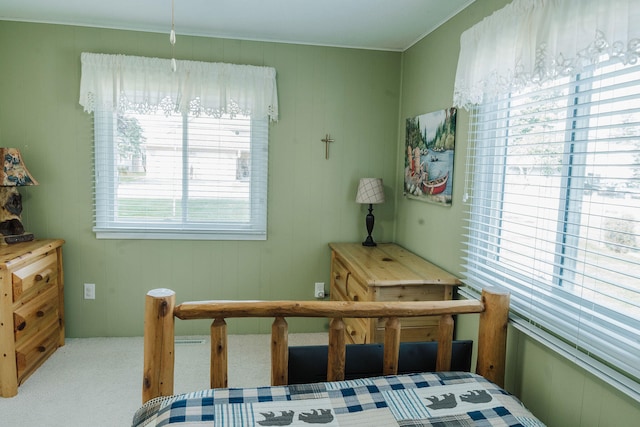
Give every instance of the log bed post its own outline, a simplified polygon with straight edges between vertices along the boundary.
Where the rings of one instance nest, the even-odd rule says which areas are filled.
[[[143,403],[153,398],[161,396],[168,396],[173,394],[174,371],[174,318],[175,292],[168,289],[155,289],[148,292],[145,299],[144,342],[144,362],[142,399]]]
[[[288,384],[288,325],[284,317],[276,317],[272,325],[271,350],[271,385],[275,386]]]
[[[228,352],[227,329],[227,325],[224,318],[217,318],[212,322],[211,329],[211,347],[210,362],[211,366],[210,371],[210,380],[211,388],[226,388],[228,384]]]
[[[342,318],[336,317],[330,321],[329,335],[328,354],[327,381],[340,381],[344,380],[345,376],[346,348],[345,337],[345,324]]]
[[[450,371],[451,367],[452,349],[453,341],[454,323],[453,316],[449,315],[442,315],[439,320],[437,344],[436,371],[440,372],[445,371]]]
[[[480,314],[477,349],[478,347],[478,356],[476,366],[476,373],[493,382],[499,386],[504,387],[507,330],[509,309],[510,295],[507,293],[500,293],[483,290],[481,297],[484,309]]]
[[[398,371],[399,355],[400,342],[401,324],[399,317],[391,317],[386,320],[385,330],[383,352],[383,375],[396,375]]]

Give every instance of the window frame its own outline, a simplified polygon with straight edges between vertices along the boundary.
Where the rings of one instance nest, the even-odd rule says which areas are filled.
[[[565,96],[573,102],[567,104],[567,109],[560,189],[565,193],[555,199],[558,218],[554,242],[553,279],[548,282],[539,277],[528,277],[509,265],[501,262],[504,212],[503,208],[506,200],[505,187],[507,183],[507,152],[510,126],[485,126],[478,117],[487,117],[487,123],[500,121],[509,122],[510,116],[500,117],[499,108],[490,109],[498,104],[507,105],[506,111],[510,111],[511,93],[501,100],[484,103],[474,108],[470,123],[467,181],[467,191],[471,190],[472,197],[467,193],[469,224],[463,265],[468,291],[462,290],[463,295],[476,296],[482,287],[494,284],[512,292],[512,324],[518,329],[543,344],[553,349],[634,399],[640,402],[639,379],[623,365],[614,366],[602,357],[609,345],[607,324],[618,322],[637,332],[640,328],[640,321],[604,305],[566,291],[565,282],[572,281],[569,276],[575,275],[578,262],[570,251],[578,252],[577,241],[584,238],[570,228],[580,229],[580,223],[575,217],[580,210],[570,207],[576,203],[584,203],[581,196],[575,196],[575,191],[582,191],[587,178],[587,162],[581,160],[589,151],[578,144],[587,146],[591,143],[588,137],[591,127],[576,125],[579,120],[590,120],[590,115],[573,114],[582,108],[589,108],[589,95],[580,81],[591,77],[589,69],[570,83],[576,90]],[[490,148],[475,148],[474,134],[481,134],[488,131],[494,141],[505,140],[504,144],[493,143]],[[476,176],[491,179],[490,183],[474,184]],[[585,317],[585,322],[576,326],[570,320],[574,317]],[[528,295],[535,300],[525,307]],[[572,334],[576,337],[575,342],[566,337]],[[587,134],[578,137],[576,129]],[[579,337],[588,333],[588,340]],[[608,323],[600,320],[605,317]]]
[[[248,223],[228,221],[198,222],[173,221],[169,223],[162,223],[158,221],[128,221],[120,220],[116,217],[117,193],[117,155],[115,131],[118,113],[112,109],[96,106],[94,113],[94,231],[97,239],[158,239],[181,240],[267,240],[268,162],[268,135],[269,125],[267,117],[256,119],[251,117],[250,148],[250,172],[249,183],[250,217]],[[183,136],[181,146],[182,154],[187,150],[188,136]],[[182,181],[183,188],[188,177],[183,164]],[[182,113],[183,122],[188,121],[189,114]],[[188,161],[183,156],[183,162]]]

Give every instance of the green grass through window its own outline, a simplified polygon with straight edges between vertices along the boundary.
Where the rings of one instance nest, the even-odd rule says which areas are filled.
[[[245,222],[249,220],[249,202],[245,200],[225,199],[195,199],[188,201],[188,221],[205,222],[222,221]],[[179,219],[183,216],[181,200],[165,199],[148,199],[118,199],[117,213],[119,219],[124,220],[130,219],[137,220],[145,219],[160,220],[164,219],[169,220]]]

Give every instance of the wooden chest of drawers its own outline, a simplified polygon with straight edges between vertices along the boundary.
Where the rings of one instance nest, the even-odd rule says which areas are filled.
[[[336,301],[389,301],[450,300],[453,296],[454,287],[460,285],[460,281],[454,276],[403,248],[395,244],[383,243],[373,247],[366,247],[359,243],[329,243],[332,250],[331,267],[330,299]],[[364,343],[383,342],[384,326],[384,319],[344,319],[348,343]],[[431,341],[437,338],[438,317],[423,317],[402,319],[401,341]]]
[[[38,240],[34,241],[0,246],[0,397],[10,397],[17,394],[19,385],[41,365],[56,349],[64,344],[65,331],[64,324],[63,270],[62,265],[62,240]]]

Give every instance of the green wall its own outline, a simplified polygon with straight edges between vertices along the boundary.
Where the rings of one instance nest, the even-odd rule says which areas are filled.
[[[462,199],[467,137],[468,114],[459,110],[452,207],[447,208],[402,197],[404,119],[451,106],[460,33],[508,2],[504,0],[479,0],[404,53],[383,52],[178,36],[176,58],[273,66],[277,69],[281,119],[270,127],[270,155],[268,241],[255,242],[95,240],[92,228],[92,119],[78,104],[81,51],[170,57],[167,34],[158,34],[0,21],[0,145],[20,147],[28,167],[42,185],[23,189],[24,222],[39,238],[64,238],[65,296],[67,335],[71,337],[137,335],[142,333],[144,294],[151,288],[169,287],[177,291],[178,301],[201,299],[311,299],[313,281],[329,282],[329,241],[362,241],[366,210],[354,202],[358,178],[373,175],[384,178],[388,202],[376,207],[375,240],[396,241],[458,276],[461,270],[464,218]],[[531,410],[550,426],[632,426],[640,417],[639,405],[563,358],[510,327],[506,388],[520,397]],[[231,323],[231,332],[269,332],[271,320]],[[459,336],[473,338],[478,319],[459,318]],[[179,334],[207,333],[208,321],[189,327],[177,322]],[[82,300],[82,283],[97,284],[97,300]],[[327,132],[335,138],[328,161],[324,157],[324,144],[319,141]],[[317,330],[324,326],[310,321],[292,325],[292,330]]]
[[[148,56],[171,57],[168,34],[162,34],[0,21],[0,145],[20,148],[28,168],[41,185],[23,189],[23,222],[39,238],[65,238],[64,250],[66,329],[69,337],[142,335],[144,296],[151,288],[164,287],[175,289],[178,301],[201,299],[313,299],[313,282],[324,281],[328,289],[330,252],[327,244],[332,241],[358,241],[365,238],[365,207],[355,203],[356,186],[361,176],[383,177],[389,202],[375,207],[376,223],[374,237],[380,241],[393,241],[395,163],[401,65],[401,53],[179,36],[174,52],[179,59],[226,62],[276,67],[281,120],[270,126],[268,222],[268,241],[97,240],[92,230],[92,117],[78,104],[81,69],[80,52],[115,53]],[[230,332],[269,332],[271,319],[230,321]],[[183,334],[208,333],[209,321],[190,326],[177,322],[177,331]],[[96,283],[96,301],[83,300],[82,283]],[[291,330],[319,330],[318,322],[292,321]],[[327,161],[322,137],[329,132],[334,139]]]
[[[594,426],[607,427],[637,426],[640,418],[640,404],[628,398],[576,365],[510,326],[508,336],[506,389],[520,397],[531,411],[550,427]],[[508,3],[508,0],[478,0],[445,24],[403,53],[402,93],[399,118],[398,155],[396,167],[396,181],[401,185],[403,177],[404,122],[406,118],[452,106],[453,89],[458,56],[460,35],[465,30]],[[456,275],[460,275],[463,252],[462,237],[465,225],[465,217],[462,200],[464,189],[463,185],[467,143],[468,113],[459,109],[458,115],[454,172],[453,205],[447,208],[404,198],[401,193],[397,195],[396,241]],[[473,338],[477,336],[477,317],[460,316],[457,323],[459,338]]]

